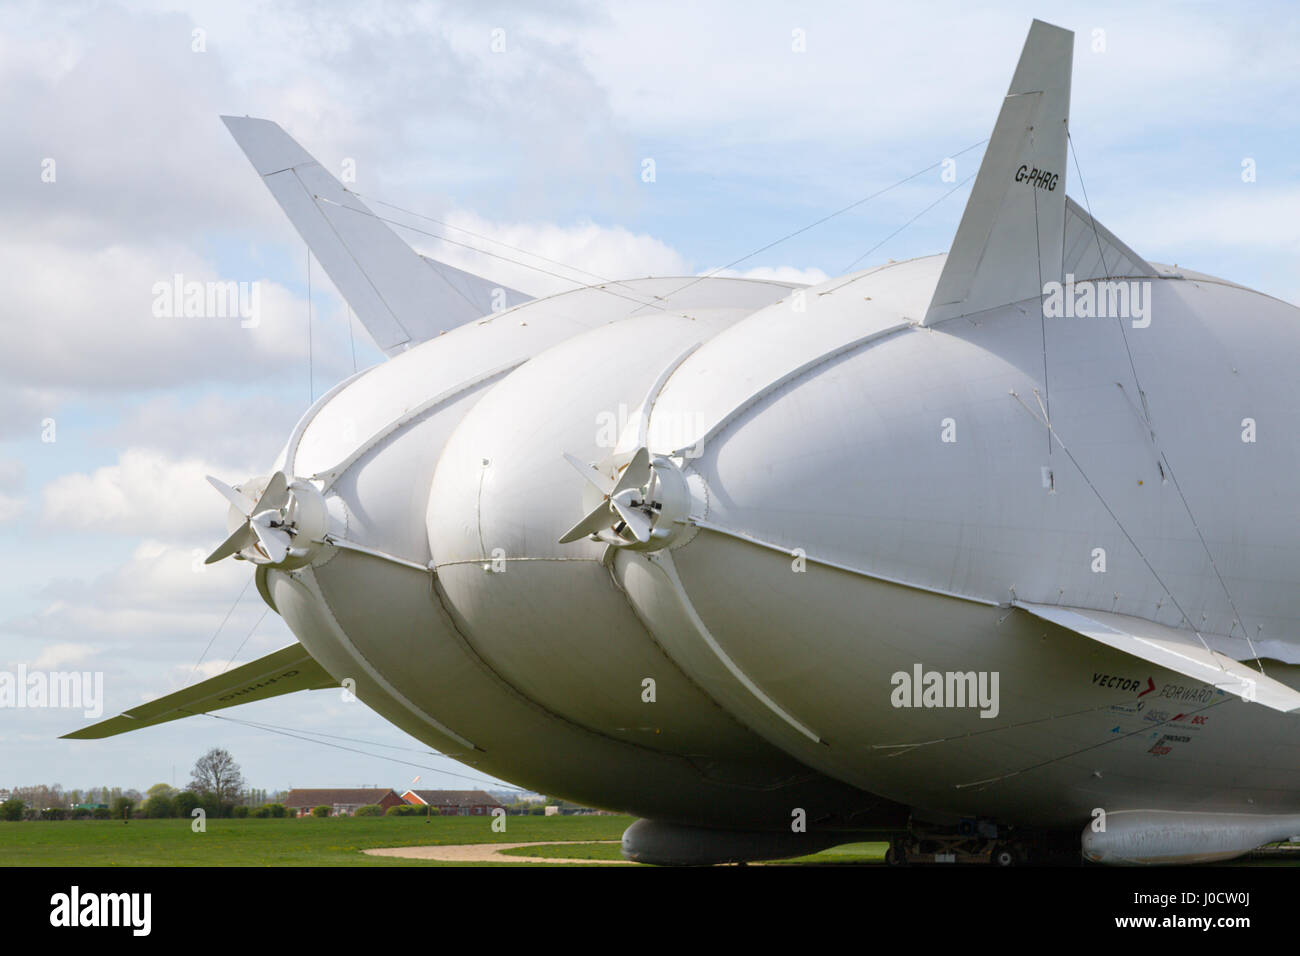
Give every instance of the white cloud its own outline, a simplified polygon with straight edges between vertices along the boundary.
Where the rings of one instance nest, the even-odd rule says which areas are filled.
[[[601,226],[587,221],[568,226],[545,223],[493,223],[469,211],[450,212],[445,221],[458,228],[446,231],[450,238],[479,248],[487,253],[429,239],[404,235],[425,252],[449,264],[535,295],[546,295],[604,281],[652,275],[677,276],[693,274],[680,254],[661,240],[620,227]],[[496,242],[483,241],[476,236],[487,236]]]
[[[26,511],[27,502],[23,496],[9,493],[22,490],[25,483],[26,473],[26,465],[20,459],[0,459],[0,525],[16,519]]]
[[[653,18],[634,5],[616,5],[586,26],[576,46],[583,63],[608,92],[615,118],[644,134],[686,139],[698,136],[725,163],[719,144],[818,142],[819,155],[911,140],[931,129],[986,135],[1009,80],[1033,16],[1076,31],[1072,120],[1092,121],[1118,138],[1140,137],[1155,122],[1177,127],[1240,119],[1242,93],[1251,90],[1296,90],[1293,52],[1298,27],[1294,19],[1270,18],[1269,30],[1250,18],[1223,18],[1209,8],[1184,7],[1173,30],[1166,10],[1121,3],[1092,4],[1085,14],[1063,3],[1016,4],[995,9],[957,3],[799,7],[771,2],[702,5],[678,2],[658,4]],[[1093,28],[1105,30],[1105,53],[1092,53]],[[1295,116],[1295,96],[1281,96],[1277,105],[1286,115]],[[803,30],[807,52],[793,51],[794,29]],[[568,26],[549,31],[556,37]]]
[[[120,667],[123,661],[149,661],[189,671],[220,626],[221,630],[208,655],[223,666],[242,643],[239,660],[248,660],[293,640],[282,620],[268,610],[250,583],[252,568],[244,562],[225,561],[209,567],[201,564],[207,550],[146,540],[139,543],[125,561],[88,580],[61,578],[48,583],[39,594],[45,605],[33,613],[14,616],[0,623],[7,632],[40,642],[33,654],[105,654]]]
[[[0,493],[0,524],[14,520],[26,511],[26,503],[25,499]]]
[[[171,541],[199,542],[210,539],[214,547],[225,536],[224,527],[227,504],[204,479],[209,473],[239,482],[254,475],[252,467],[239,470],[194,458],[176,460],[153,450],[129,449],[121,454],[117,463],[100,467],[89,473],[65,474],[53,480],[43,489],[41,518],[46,525],[67,530],[98,531],[155,537]]]
[[[21,488],[24,483],[26,472],[26,467],[20,459],[0,459],[0,491],[13,491]]]
[[[103,441],[114,447],[151,450],[176,458],[197,458],[208,461],[251,464],[266,470],[284,445],[295,423],[306,408],[305,378],[298,399],[262,389],[213,389],[196,396],[164,393],[134,404],[124,411],[117,423],[101,432]]]
[[[726,276],[735,275],[746,278],[813,285],[826,281],[829,277],[824,271],[816,267],[800,268],[786,266],[776,267],[763,266],[748,269],[738,272],[734,270],[723,270],[717,274]]]
[[[429,5],[406,6],[364,1],[345,5],[312,5],[309,13],[293,6],[215,3],[133,5],[84,3],[54,13],[38,4],[0,6],[0,108],[5,115],[32,118],[7,129],[6,149],[31,163],[32,177],[7,177],[0,189],[6,212],[44,233],[81,246],[192,235],[202,228],[244,233],[287,228],[217,117],[222,113],[260,115],[281,121],[333,170],[344,156],[356,160],[359,187],[409,198],[411,186],[447,208],[449,195],[467,184],[508,186],[511,206],[540,212],[610,187],[612,169],[631,168],[633,159],[623,135],[612,128],[604,92],[579,64],[568,40],[549,40],[530,30],[531,13],[501,10],[510,39],[508,56],[490,54],[490,28],[472,11]],[[39,182],[40,160],[56,160],[56,183]],[[204,30],[205,52],[192,51],[192,31]]]
[[[93,602],[103,608],[131,610],[210,612],[225,603],[251,575],[250,565],[229,561],[207,566],[201,562],[208,552],[202,548],[150,539],[137,542],[125,560],[88,581],[73,579],[57,579],[42,590],[41,595],[51,602],[43,613],[63,613],[74,607]]]
[[[173,243],[151,248],[115,246],[94,250],[78,250],[61,243],[0,238],[0,257],[21,281],[12,284],[0,309],[0,374],[7,383],[70,389],[115,389],[188,384],[205,381],[259,382],[306,363],[306,304],[282,287],[259,276],[223,276],[187,247]],[[173,284],[177,272],[187,281],[242,281],[259,283],[259,318],[257,326],[245,328],[238,314],[230,317],[155,316],[155,283]]]
[[[60,404],[66,396],[65,391],[41,386],[18,385],[0,379],[0,440],[20,438],[39,438],[44,427],[43,422]],[[5,322],[5,314],[0,310],[0,323]]]
[[[1121,229],[1140,232],[1147,243],[1176,248],[1181,244],[1186,247],[1193,243],[1217,243],[1300,253],[1300,234],[1294,226],[1300,219],[1300,188],[1289,186],[1267,188],[1258,184],[1239,183],[1230,190],[1189,199],[1185,196],[1165,194],[1165,201],[1155,210],[1144,210],[1139,218],[1126,209],[1113,219],[1117,233]]]
[[[95,649],[91,645],[74,643],[53,643],[45,646],[38,657],[28,665],[33,669],[52,670],[84,668],[88,658],[94,655]]]

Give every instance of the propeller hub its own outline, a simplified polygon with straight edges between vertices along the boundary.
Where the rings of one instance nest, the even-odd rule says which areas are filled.
[[[230,535],[204,562],[214,563],[228,556],[258,564],[290,570],[309,564],[323,546],[327,527],[326,505],[321,493],[310,481],[287,478],[282,471],[266,477],[251,479],[241,485],[232,487],[210,476],[208,480],[230,503],[227,522]]]
[[[633,550],[652,551],[669,547],[688,526],[692,499],[686,477],[671,458],[652,454],[643,445],[620,470],[610,461],[600,464],[585,464],[570,455],[564,456],[589,483],[584,498],[590,510],[581,521],[559,539],[562,544],[586,538]]]

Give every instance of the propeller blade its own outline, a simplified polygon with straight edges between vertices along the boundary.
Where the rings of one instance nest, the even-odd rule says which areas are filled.
[[[237,529],[205,559],[205,564],[212,564],[230,555],[240,551],[258,539],[246,522]]]
[[[252,530],[271,563],[277,564],[285,559],[290,543],[289,534],[279,529],[265,527],[262,522],[254,520],[249,523]]]
[[[581,461],[569,453],[564,453],[564,457],[587,481],[600,490],[602,494],[608,497],[613,492],[614,482],[592,465]]]
[[[651,527],[649,519],[638,509],[630,507],[622,496],[615,496],[610,499],[610,503],[615,509],[636,538],[639,543],[645,543],[651,538]]]
[[[256,503],[246,495],[212,476],[207,476],[206,480],[238,510],[247,517],[253,513]]]
[[[610,529],[614,521],[614,517],[611,513],[607,502],[602,501],[599,505],[568,531],[559,539],[559,543],[569,543],[587,537],[600,531]]]
[[[650,456],[647,448],[643,445],[635,453],[632,459],[623,471],[618,481],[610,493],[611,499],[621,492],[631,489],[638,489],[644,486],[650,478]]]
[[[287,479],[283,472],[277,471],[271,476],[265,489],[250,513],[258,513],[268,510],[278,511],[283,508],[288,501],[288,484]]]

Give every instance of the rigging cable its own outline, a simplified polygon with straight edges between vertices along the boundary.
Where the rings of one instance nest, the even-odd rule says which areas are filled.
[[[1235,625],[1240,624],[1252,657],[1255,661],[1261,675],[1266,676],[1262,661],[1218,565],[1170,463],[1156,437],[1145,392],[1141,385],[1122,316],[1116,316],[1140,402],[1142,415],[1159,459],[1164,462],[1164,468],[1173,484],[1227,600],[1234,619],[1229,629],[1229,637]],[[1091,209],[1079,162],[1072,140],[1067,130],[1067,137],[1079,179],[1089,217],[1102,259],[1103,274],[1107,272],[1100,236]],[[1152,305],[1148,297],[1148,309]]]
[[[433,767],[394,757],[371,753],[367,751],[328,742],[277,729],[272,729],[270,725],[260,725],[247,721],[211,713],[205,711],[203,715],[211,718],[249,726],[272,733],[382,760],[399,763],[417,768],[486,784],[498,788],[503,786],[526,793],[520,788],[509,785]]]
[[[354,316],[352,308],[348,303],[348,325],[351,353],[353,371],[354,375],[358,370],[357,366],[354,331]]]
[[[216,638],[224,627],[233,612],[247,591],[253,580],[252,576],[245,581],[243,587],[226,613],[221,623],[213,634],[204,650],[192,669],[192,674],[197,671],[198,667],[206,656]]]
[[[815,221],[709,272],[697,277],[669,294],[671,296],[705,279],[710,278],[780,244],[886,193],[942,165],[945,160],[940,160],[873,193],[841,208]],[[988,142],[987,137],[958,151],[945,159],[958,156]]]
[[[491,237],[397,205],[374,197],[364,197],[359,193],[347,190],[360,198],[369,198],[371,202],[388,207],[447,228],[456,230],[482,240],[569,270],[596,279],[600,282],[626,286],[624,281],[611,279],[590,271],[555,260]]]
[[[238,656],[240,652],[268,614],[270,609],[269,606],[264,608],[261,615],[241,643],[227,661],[226,665],[221,672],[223,674],[228,670],[233,662]]]
[[[1009,394],[1037,421],[1044,425],[1054,436],[1057,442],[1078,471],[1081,476],[1151,573],[1156,581],[1186,622],[1191,626],[1191,620],[1179,603],[1169,587],[1165,583],[1104,497],[1088,477],[1085,471],[1055,431],[1049,420],[1041,420],[1013,389]],[[1213,654],[1212,650],[1198,629],[1193,626],[1192,630],[1207,651]]]
[[[364,210],[341,204],[322,196],[314,195],[315,199],[350,211],[359,215],[367,215],[379,221],[488,256],[526,268],[573,284],[579,287],[590,287],[626,300],[636,302],[639,308],[650,307],[666,310],[666,307],[655,302],[643,301],[602,286],[590,286],[576,279],[506,256],[446,237],[394,219],[383,217],[369,210]]]
[[[923,209],[910,219],[853,261],[842,272],[849,273],[855,266],[918,220],[922,216],[959,190],[975,177],[976,173],[967,177],[943,195]]]
[[[655,299],[662,301],[772,248],[858,207],[942,165],[945,160],[940,160],[872,193],[815,220],[728,263],[691,279],[681,286]],[[358,209],[313,193],[314,200],[328,203],[416,233],[536,271],[581,286],[578,280],[549,270],[392,219],[377,214],[370,210]],[[370,201],[467,234],[574,272],[595,278],[607,284],[622,285],[619,281],[605,278],[589,271],[554,260],[495,239],[374,197],[365,197]],[[969,181],[969,177],[856,260],[860,261],[949,195]],[[945,159],[959,156],[988,142],[986,138],[962,148]],[[640,306],[664,307],[650,302],[642,302]],[[616,295],[611,289],[601,289]],[[362,194],[351,193],[361,198]]]
[[[312,345],[312,310],[311,287],[311,252],[309,244],[307,250],[306,278],[307,300],[307,335],[309,370],[309,405],[314,404],[314,379]]]

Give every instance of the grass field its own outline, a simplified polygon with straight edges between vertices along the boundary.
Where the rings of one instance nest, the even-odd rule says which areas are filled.
[[[545,858],[590,860],[597,861],[617,861],[623,859],[619,843],[580,843],[558,843],[527,847],[510,848],[501,851],[502,856],[540,857]]]
[[[25,866],[446,866],[452,863],[368,856],[361,850],[384,847],[539,842],[548,845],[504,850],[502,863],[473,865],[507,865],[509,855],[600,861],[622,859],[619,844],[595,841],[618,841],[635,818],[628,816],[507,817],[506,833],[493,832],[488,817],[419,817],[264,819],[209,819],[205,833],[192,833],[190,820],[76,821],[0,822],[0,867]],[[886,844],[843,845],[790,863],[880,863]]]
[[[602,861],[623,859],[619,845],[610,843],[558,843],[540,846],[512,848],[501,851],[501,856],[515,856]],[[844,864],[883,863],[888,843],[857,843],[836,847],[814,854],[785,861],[773,861],[773,866],[784,863],[801,864]]]
[[[785,861],[773,861],[777,863],[850,864],[884,864],[886,851],[889,845],[885,842],[869,842],[840,845],[814,854]]]
[[[0,822],[0,866],[439,866],[447,863],[367,856],[360,850],[383,847],[513,842],[586,842],[618,839],[635,818],[628,816],[510,816],[504,833],[492,832],[489,817],[433,817],[428,823],[421,817],[262,819],[209,819],[205,833],[192,833],[189,819],[115,821],[44,821]]]
[[[622,859],[618,842],[623,832],[636,819],[630,816],[508,817],[506,833],[493,832],[489,817],[419,817],[264,819],[209,819],[206,833],[193,833],[188,820],[78,821],[0,822],[0,867],[33,866],[103,867],[122,866],[365,866],[539,865],[510,857],[537,857],[598,862]],[[545,845],[503,850],[500,862],[464,864],[365,855],[362,850],[386,847],[537,842]],[[883,864],[885,842],[842,845],[814,854],[768,865]],[[1300,851],[1275,851],[1221,864],[1229,866],[1293,866],[1300,862]]]

